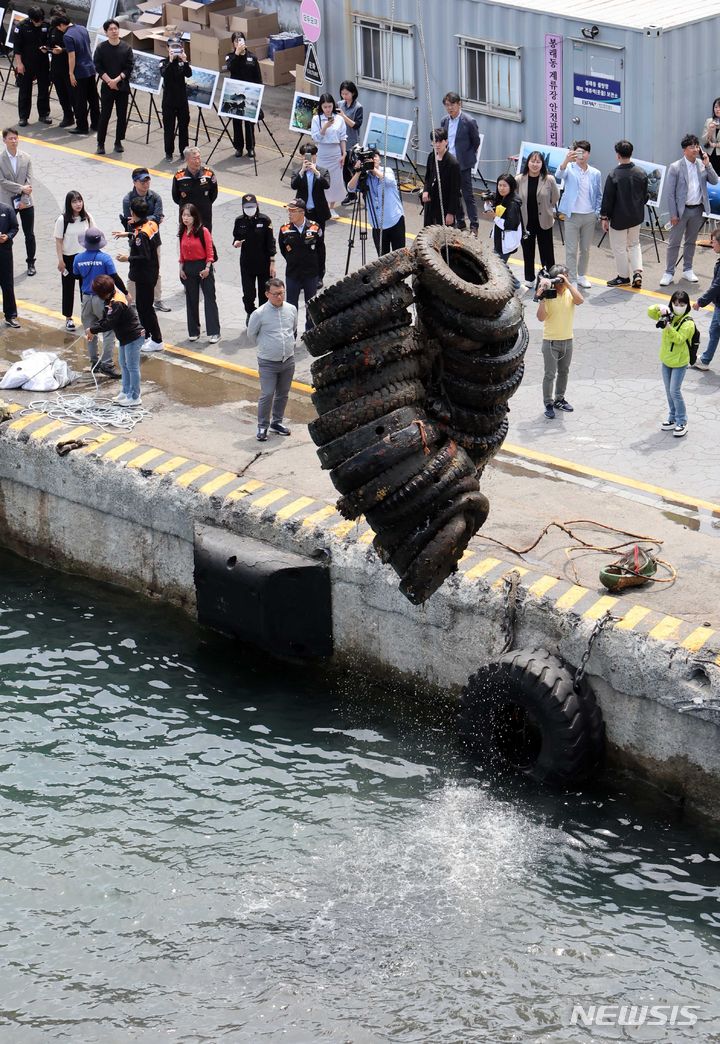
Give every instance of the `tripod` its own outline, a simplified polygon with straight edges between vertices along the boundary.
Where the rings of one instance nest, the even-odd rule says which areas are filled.
[[[367,176],[364,172],[356,190],[351,216],[346,265],[344,274],[348,275],[349,270],[351,254],[355,244],[355,232],[359,233],[361,256],[361,267],[366,264],[366,247],[368,235],[368,206],[370,210],[373,227],[375,227],[375,214],[372,199],[369,198],[369,191],[366,180]]]

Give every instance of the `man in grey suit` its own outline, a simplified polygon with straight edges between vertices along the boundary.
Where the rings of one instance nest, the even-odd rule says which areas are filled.
[[[441,127],[448,131],[448,150],[456,159],[460,167],[461,191],[471,230],[476,236],[479,226],[478,213],[473,191],[472,174],[477,162],[477,155],[480,139],[476,121],[462,112],[460,96],[454,92],[448,92],[442,100],[448,114],[441,120]],[[461,212],[457,217],[456,227],[463,229],[467,226]]]
[[[684,236],[683,264],[683,279],[695,284],[699,281],[692,268],[697,236],[704,221],[703,213],[709,213],[709,205],[707,185],[718,183],[718,175],[712,167],[707,154],[702,151],[697,135],[687,134],[682,140],[683,158],[670,165],[667,174],[667,190],[668,208],[672,227],[669,235],[665,271],[660,281],[660,286],[668,286],[674,282],[674,272],[681,244]]]
[[[34,231],[34,208],[32,194],[32,162],[30,156],[18,149],[19,135],[17,128],[11,127],[3,129],[2,134],[5,151],[0,154],[0,201],[10,207],[19,216],[23,231],[26,248],[27,275],[35,276],[36,242]]]

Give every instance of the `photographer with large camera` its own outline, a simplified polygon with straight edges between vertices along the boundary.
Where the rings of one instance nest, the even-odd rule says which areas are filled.
[[[542,349],[544,364],[544,374],[542,386],[545,415],[548,419],[555,419],[556,411],[573,412],[573,408],[564,397],[567,386],[573,351],[574,306],[584,304],[584,298],[570,281],[567,266],[555,264],[549,271],[541,270],[538,277],[535,297],[538,301],[537,318],[544,323]]]
[[[354,173],[347,185],[349,193],[361,192],[367,203],[372,229],[372,237],[379,256],[405,246],[406,236],[404,210],[394,172],[388,167],[382,167],[379,149],[355,149],[353,155],[353,165]]]

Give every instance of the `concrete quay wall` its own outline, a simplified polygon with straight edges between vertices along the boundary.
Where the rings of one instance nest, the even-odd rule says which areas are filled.
[[[425,606],[413,607],[398,593],[395,573],[380,564],[370,546],[372,534],[364,524],[340,522],[332,506],[139,444],[123,436],[86,434],[87,444],[62,458],[56,451],[57,440],[74,434],[46,417],[30,415],[0,427],[0,544],[46,564],[124,586],[195,612],[194,547],[196,525],[213,525],[242,537],[253,537],[280,549],[310,555],[327,548],[331,581],[335,657],[359,671],[391,677],[429,694],[437,688],[458,690],[478,667],[500,655],[505,607],[503,576],[514,567],[493,557],[460,570]],[[587,670],[604,712],[612,758],[674,794],[694,810],[717,820],[720,794],[720,669],[713,653],[692,651],[698,641],[662,641],[632,629],[634,608],[603,631],[594,643]],[[595,622],[611,599],[599,598],[583,613],[575,608],[590,591],[549,578],[527,578],[519,586],[515,648],[539,645],[560,654],[571,666],[579,665]]]

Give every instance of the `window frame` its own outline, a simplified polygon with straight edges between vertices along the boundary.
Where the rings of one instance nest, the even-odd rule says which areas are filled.
[[[463,106],[473,111],[516,122],[522,122],[524,118],[522,102],[523,94],[523,48],[518,45],[502,43],[495,41],[458,34],[456,38],[458,45],[458,65],[460,90]],[[485,103],[467,96],[468,77],[467,70],[468,50],[484,50],[486,57],[485,88],[489,98],[491,93],[490,89],[487,57],[494,54],[516,59],[518,72],[518,105],[516,109],[505,109],[489,101]]]
[[[352,12],[353,43],[355,66],[355,81],[358,85],[372,90],[383,91],[387,88],[390,94],[410,98],[417,98],[415,78],[415,26],[408,23],[393,21],[376,15]],[[388,60],[388,46],[386,42],[391,32],[408,41],[411,66],[412,83],[409,87],[390,82],[387,86],[383,79],[376,80],[365,75],[361,69],[362,53],[359,43],[363,27],[380,32],[380,47],[381,77],[384,76]]]

